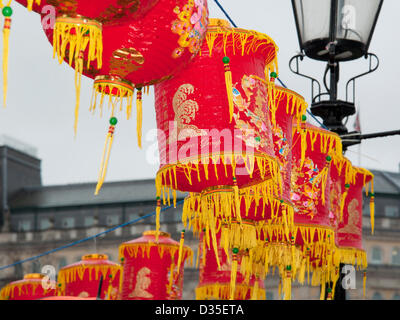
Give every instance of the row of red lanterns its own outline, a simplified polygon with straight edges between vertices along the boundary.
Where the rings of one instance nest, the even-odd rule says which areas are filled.
[[[157,126],[160,131],[159,142],[161,166],[156,178],[157,216],[155,242],[160,241],[159,222],[162,199],[169,202],[170,190],[175,197],[176,191],[189,192],[183,211],[183,222],[202,238],[199,242],[203,249],[203,267],[212,262],[205,252],[214,252],[216,272],[222,272],[224,264],[230,265],[229,298],[236,298],[236,284],[243,277],[248,289],[254,287],[252,298],[257,298],[260,284],[274,267],[279,269],[284,297],[289,300],[292,280],[305,281],[306,274],[314,273],[310,284],[317,285],[337,281],[339,263],[356,263],[361,267],[366,268],[366,257],[361,245],[362,189],[372,180],[372,174],[364,169],[354,168],[343,155],[339,136],[306,123],[305,113],[307,105],[302,97],[292,91],[275,85],[274,81],[277,76],[277,47],[272,39],[259,32],[234,28],[221,19],[207,19],[208,14],[206,1],[183,0],[172,6],[169,0],[145,1],[135,8],[107,0],[96,6],[80,1],[69,7],[67,1],[58,1],[56,27],[46,32],[60,61],[66,60],[76,69],[76,85],[79,92],[80,74],[95,78],[93,109],[107,97],[111,108],[111,116],[96,193],[104,180],[116,124],[115,112],[125,107],[129,118],[134,88],[138,90],[138,137],[140,142],[142,88],[155,84]],[[221,287],[219,298],[226,298],[225,281]],[[202,296],[207,298],[207,292],[217,292],[203,286]],[[183,253],[179,251],[177,264],[181,265]],[[162,39],[150,48],[146,45],[157,39]],[[40,13],[45,2],[33,9]],[[220,134],[229,133],[223,144]],[[151,20],[167,23],[146,23]],[[241,298],[250,296],[242,291]],[[134,28],[138,33],[127,32]],[[132,43],[140,47],[132,48]]]

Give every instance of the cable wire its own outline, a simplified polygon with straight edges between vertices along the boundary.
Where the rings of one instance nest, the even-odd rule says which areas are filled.
[[[50,250],[38,255],[18,261],[8,265],[0,267],[0,271],[31,261],[36,260],[42,257],[67,248],[83,243],[109,233],[123,227],[136,223],[140,221],[156,215],[155,211],[152,212],[141,217],[119,225],[99,233],[89,237],[76,241],[54,249]],[[161,208],[161,212],[165,211],[173,207],[173,205]],[[185,200],[181,200],[176,203],[176,205],[182,204]]]

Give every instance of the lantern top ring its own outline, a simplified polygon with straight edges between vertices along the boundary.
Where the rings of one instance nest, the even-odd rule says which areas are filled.
[[[157,231],[153,230],[143,231],[143,236],[155,236],[157,235]],[[169,238],[171,236],[170,233],[162,231],[159,231],[159,236],[162,237],[167,237]]]
[[[88,261],[86,260],[107,260],[108,258],[109,257],[105,254],[90,254],[82,256],[82,260]]]
[[[24,280],[31,279],[43,279],[45,275],[40,273],[30,273],[25,275],[24,276]]]

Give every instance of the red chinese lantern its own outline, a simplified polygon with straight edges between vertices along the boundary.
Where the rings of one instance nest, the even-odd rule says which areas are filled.
[[[157,126],[159,130],[160,169],[156,176],[157,199],[157,212],[159,216],[162,193],[164,204],[172,188],[174,199],[176,190],[198,194],[207,204],[208,216],[204,211],[205,221],[211,231],[214,245],[216,241],[216,220],[213,215],[222,214],[222,220],[241,222],[240,209],[240,189],[251,186],[259,194],[271,194],[280,192],[280,181],[279,166],[274,154],[271,126],[267,107],[268,103],[268,89],[260,79],[265,79],[265,70],[275,70],[277,49],[275,43],[266,35],[256,32],[231,27],[226,21],[218,19],[210,19],[209,27],[200,53],[189,66],[174,77],[155,86]],[[192,214],[196,204],[185,206],[184,216]],[[197,201],[194,195],[190,201]]]
[[[66,61],[76,70],[75,81],[77,96],[74,128],[76,133],[79,107],[79,96],[82,74],[94,79],[94,90],[90,109],[94,112],[97,107],[102,111],[105,100],[111,110],[109,129],[106,138],[97,187],[94,194],[98,193],[104,181],[117,122],[116,113],[123,110],[130,119],[134,92],[137,88],[136,106],[137,110],[137,125],[138,143],[141,148],[142,108],[142,91],[148,91],[148,87],[171,77],[190,62],[200,49],[207,28],[208,18],[207,0],[135,0],[131,1],[109,0],[55,0],[46,2],[56,8],[56,17],[54,27],[43,22],[46,34],[54,48],[54,54],[60,62]],[[42,15],[44,20],[49,12],[42,13],[42,9],[46,3],[33,8]]]
[[[123,266],[123,280],[121,286],[122,300],[179,300],[182,296],[184,268],[184,264],[187,259],[192,260],[193,254],[192,250],[188,247],[183,245],[183,238],[179,243],[170,238],[170,234],[163,232],[159,232],[157,241],[157,232],[153,231],[145,231],[142,237],[122,244],[119,248],[120,256]]]
[[[226,300],[232,299],[237,300],[266,300],[264,281],[254,276],[247,276],[234,266],[234,262],[241,258],[235,252],[231,252],[228,257],[220,244],[218,253],[221,266],[219,269],[214,250],[207,243],[205,235],[202,233],[200,237],[199,254],[201,262],[199,277],[199,283],[196,289],[196,300],[209,300],[211,299]],[[232,287],[232,272],[235,272],[235,285]],[[221,238],[221,232],[217,236],[219,244]]]
[[[292,144],[292,121],[299,122],[304,114],[307,106],[303,98],[292,91],[278,86],[274,86],[272,82],[264,84],[269,88],[269,103],[271,116],[274,120],[273,131],[274,151],[279,163],[283,184],[282,196],[278,197],[279,191],[272,192],[276,187],[273,180],[267,180],[264,184],[239,189],[241,221],[234,219],[228,219],[235,214],[226,215],[226,211],[234,211],[233,188],[222,186],[213,190],[200,193],[193,193],[185,200],[183,219],[185,225],[193,226],[195,234],[204,229],[207,239],[210,238],[210,223],[216,225],[215,229],[222,228],[221,244],[227,256],[232,248],[236,248],[246,256],[246,252],[250,251],[251,260],[246,265],[250,268],[246,271],[251,274],[258,274],[262,279],[265,275],[264,266],[273,264],[270,259],[266,262],[264,254],[265,246],[261,238],[264,225],[269,225],[269,232],[273,229],[278,232],[283,229],[289,238],[289,230],[293,225],[293,207],[290,201],[291,162]],[[220,201],[211,206],[213,197],[219,197]],[[214,237],[212,237],[214,250],[218,250]],[[263,82],[261,78],[255,80]]]
[[[366,194],[370,196],[370,209],[372,234],[374,230],[374,205],[373,182],[373,174],[369,171],[363,168],[354,167],[348,159],[343,158],[339,166],[333,166],[330,179],[331,183],[330,192],[335,201],[331,201],[331,220],[335,230],[335,242],[336,246],[334,258],[334,264],[338,273],[340,264],[356,265],[359,270],[365,270],[367,267],[367,259],[365,250],[363,249],[362,238],[363,189],[365,188]],[[366,272],[364,271],[364,294],[365,296]],[[335,278],[332,293],[334,294],[335,283],[339,279]],[[371,186],[371,192],[369,192],[369,186]]]
[[[108,260],[108,256],[104,254],[90,254],[82,257],[82,260],[73,264],[64,267],[59,271],[57,280],[58,282],[58,294],[64,296],[72,296],[84,298],[93,297],[97,297],[101,278],[103,278],[100,298],[107,300],[114,300],[118,299],[121,271],[121,266],[118,264]]]
[[[0,300],[35,300],[46,297],[50,296],[54,296],[56,292],[56,283],[45,279],[45,275],[36,273],[26,274],[22,280],[14,281],[2,288],[0,292]],[[43,283],[44,279],[47,282]]]
[[[340,137],[334,133],[305,123],[305,117],[303,117],[303,123],[294,125],[293,136],[291,183],[291,201],[294,206],[294,225],[288,238],[283,229],[279,232],[265,224],[264,233],[266,241],[266,256],[273,256],[285,252],[288,259],[273,258],[274,263],[278,263],[279,271],[282,278],[282,290],[286,299],[290,299],[291,281],[297,279],[300,283],[304,282],[306,273],[310,283],[310,271],[313,271],[311,285],[319,285],[329,281],[333,271],[334,231],[329,219],[329,174],[332,163],[337,163],[342,157],[342,147]]]

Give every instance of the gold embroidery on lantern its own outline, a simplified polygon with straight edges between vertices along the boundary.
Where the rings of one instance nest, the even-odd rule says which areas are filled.
[[[134,291],[128,296],[131,298],[153,298],[152,294],[146,291],[150,286],[151,284],[151,280],[149,276],[151,272],[150,268],[144,267],[138,271],[136,278],[136,283]]]
[[[339,233],[346,233],[351,234],[360,235],[361,231],[360,226],[359,228],[360,215],[358,210],[357,209],[359,205],[358,199],[354,199],[349,203],[348,208],[348,221],[346,225],[338,230]]]
[[[76,14],[76,12],[78,5],[77,0],[47,0],[47,4],[52,6],[57,7],[58,13],[59,15],[63,15],[65,14],[69,16],[72,16]]]
[[[169,141],[175,141],[178,139],[182,139],[199,136],[205,135],[205,133],[195,125],[191,125],[190,122],[195,119],[196,114],[199,108],[198,104],[196,101],[188,99],[188,95],[193,93],[194,89],[193,85],[189,84],[182,84],[178,89],[173,98],[173,107],[175,114],[175,119],[177,130],[174,130],[172,134],[169,138]]]

